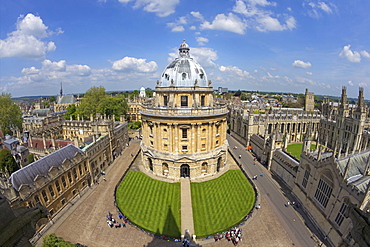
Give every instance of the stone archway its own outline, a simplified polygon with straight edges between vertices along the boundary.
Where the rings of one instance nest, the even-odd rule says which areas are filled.
[[[190,177],[190,168],[188,164],[183,164],[182,166],[181,164],[180,171],[180,177]]]
[[[219,157],[217,161],[217,167],[216,171],[219,172],[222,164],[222,157]]]

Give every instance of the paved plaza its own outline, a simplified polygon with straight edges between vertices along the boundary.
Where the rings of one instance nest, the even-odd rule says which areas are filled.
[[[135,154],[139,152],[139,140],[133,140],[120,157],[115,160],[106,171],[106,181],[101,179],[100,183],[91,187],[74,205],[70,207],[62,217],[50,227],[44,235],[52,233],[56,233],[57,236],[73,243],[79,243],[89,247],[122,246],[165,246],[181,246],[181,244],[162,240],[154,238],[139,230],[131,226],[120,228],[110,228],[106,222],[106,216],[108,212],[112,213],[114,218],[118,219],[117,215],[117,211],[114,204],[114,189],[124,173],[128,168],[133,158],[131,154]],[[272,210],[269,206],[268,198],[260,197],[261,207],[246,223],[243,227],[243,241],[239,242],[239,246],[293,246],[292,242]],[[216,242],[212,239],[204,240],[198,242],[198,246],[205,246],[209,247],[218,246],[233,246],[233,244],[224,239]],[[36,246],[42,246],[42,239],[36,243]],[[217,217],[222,217],[222,215],[218,215]]]

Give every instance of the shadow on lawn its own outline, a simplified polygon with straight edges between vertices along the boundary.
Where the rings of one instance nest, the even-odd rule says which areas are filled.
[[[161,232],[163,234],[157,233],[157,235],[163,235],[175,238],[179,238],[181,234],[180,231],[179,226],[176,221],[174,216],[170,204],[168,207],[167,214],[164,226]]]

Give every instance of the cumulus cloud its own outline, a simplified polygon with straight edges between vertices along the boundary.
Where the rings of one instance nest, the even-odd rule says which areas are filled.
[[[207,38],[203,37],[196,37],[196,41],[197,41],[199,45],[204,45],[204,44],[209,42],[209,40]]]
[[[219,69],[222,72],[228,73],[228,74],[232,75],[246,78],[250,78],[251,77],[250,73],[239,68],[235,66],[220,66]]]
[[[354,85],[352,81],[348,81],[348,85],[351,86],[353,86]]]
[[[42,63],[42,68],[43,70],[52,71],[66,71],[66,62],[65,60],[61,60],[58,62],[53,62],[49,60],[44,60]]]
[[[361,56],[359,52],[350,50],[350,45],[346,45],[348,46],[344,46],[342,50],[339,55],[339,56],[344,58],[353,63],[357,63],[361,61]]]
[[[139,59],[132,57],[124,57],[124,58],[120,60],[114,61],[112,65],[112,69],[116,71],[131,71],[136,72],[147,73],[156,71],[158,67],[156,63],[157,62],[152,61],[147,63],[145,59]]]
[[[178,4],[179,4],[179,0],[117,0],[120,2],[124,4],[126,4],[130,2],[135,2],[134,6],[132,7],[136,8],[140,8],[142,7],[145,11],[153,13],[160,17],[165,17],[174,13],[175,13],[175,9]]]
[[[0,57],[16,57],[28,59],[41,60],[45,57],[46,53],[53,51],[56,49],[54,42],[50,41],[42,41],[43,38],[50,36],[53,32],[48,32],[48,28],[43,22],[41,18],[30,13],[25,16],[21,15],[18,19],[16,25],[16,30],[8,34],[8,37],[4,40],[0,40]],[[56,33],[63,33],[60,29]]]
[[[365,51],[360,51],[361,56],[366,58],[370,58],[370,55],[367,51],[363,50]]]
[[[299,60],[295,60],[292,64],[294,67],[299,68],[309,68],[311,67],[311,63],[310,62],[306,62]]]
[[[221,30],[233,32],[239,34],[244,34],[247,26],[247,24],[240,19],[240,18],[235,15],[231,13],[227,14],[229,15],[222,14],[218,14],[215,18],[211,23],[207,21],[203,22],[200,27],[202,29]]]
[[[89,66],[85,65],[67,65],[66,70],[68,72],[78,76],[87,76],[91,75],[91,68]]]

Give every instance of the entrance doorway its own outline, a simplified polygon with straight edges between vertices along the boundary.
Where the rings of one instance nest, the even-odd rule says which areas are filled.
[[[189,165],[185,164],[183,164],[182,166],[181,164],[180,171],[180,177],[190,177],[190,169]]]

